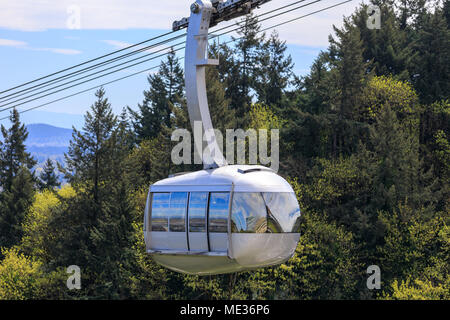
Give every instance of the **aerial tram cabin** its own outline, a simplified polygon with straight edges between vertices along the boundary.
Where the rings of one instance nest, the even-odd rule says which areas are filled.
[[[214,133],[207,100],[205,74],[205,68],[209,65],[217,65],[220,61],[207,58],[208,30],[210,26],[248,13],[254,8],[270,0],[197,0],[191,7],[191,17],[174,22],[173,30],[188,27],[185,54],[185,75],[187,106],[192,127],[200,121],[207,147],[205,153],[203,142],[194,142],[196,151],[203,156],[204,170],[173,176],[151,185],[145,210],[144,235],[147,253],[151,254],[156,262],[174,271],[191,274],[206,275],[235,272],[283,263],[294,254],[300,236],[299,229],[300,209],[294,191],[287,181],[268,168],[254,165],[228,165],[219,148]]]
[[[234,272],[282,263],[293,255],[300,237],[299,228],[300,209],[294,192],[289,184],[285,180],[268,168],[257,166],[230,165],[218,168],[179,175],[157,182],[151,186],[145,212],[145,225],[144,230],[147,252],[152,254],[155,261],[174,271],[202,275]]]

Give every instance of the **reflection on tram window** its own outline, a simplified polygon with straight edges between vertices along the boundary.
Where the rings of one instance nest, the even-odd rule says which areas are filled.
[[[235,193],[233,197],[232,214],[232,232],[249,233],[265,233],[267,230],[267,213],[265,204],[261,193]]]
[[[271,211],[270,208],[266,207],[267,209],[267,232],[270,233],[283,233],[283,229],[282,228],[275,217],[274,216]]]
[[[153,193],[152,200],[151,219],[151,231],[168,231],[168,215],[170,195],[169,193]]]
[[[210,194],[209,217],[209,233],[227,233],[228,227],[229,203],[229,193],[214,193],[214,192]]]
[[[294,193],[263,193],[264,200],[268,210],[268,218],[269,232],[276,233],[284,232],[287,233],[299,233],[300,221],[301,212],[296,197]]]
[[[239,233],[298,233],[300,225],[300,209],[296,197],[294,193],[235,193],[233,197],[232,214],[232,232]]]
[[[206,232],[206,211],[208,196],[208,192],[190,192],[189,209],[189,232]]]
[[[170,200],[169,223],[171,232],[185,232],[185,223],[186,225],[185,219],[186,215],[187,197],[187,192],[175,192],[171,193]]]

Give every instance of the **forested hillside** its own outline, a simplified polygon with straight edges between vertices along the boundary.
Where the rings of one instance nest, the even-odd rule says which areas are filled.
[[[221,130],[228,128],[280,128],[280,173],[294,186],[302,211],[302,234],[295,255],[283,265],[249,272],[207,277],[189,276],[172,272],[154,263],[146,253],[143,238],[143,213],[149,185],[176,172],[196,170],[196,166],[174,165],[171,161],[171,132],[178,128],[190,128],[186,107],[182,66],[174,54],[168,56],[157,73],[148,75],[148,89],[143,94],[142,104],[114,115],[105,90],[97,91],[81,131],[74,130],[63,171],[69,184],[61,188],[56,181],[52,164],[48,162],[42,176],[33,175],[31,169],[36,164],[26,148],[27,132],[17,111],[12,111],[10,128],[2,127],[0,150],[0,299],[450,299],[450,231],[449,227],[450,191],[450,30],[449,0],[373,1],[381,7],[382,23],[380,30],[367,29],[367,7],[361,6],[329,39],[329,47],[318,55],[307,76],[301,77],[293,73],[293,62],[277,33],[259,34],[252,15],[240,23],[245,27],[234,45],[212,46],[211,50],[221,58],[221,64],[207,71],[208,95],[214,126]],[[82,280],[81,290],[68,291],[66,267],[80,265]],[[372,264],[381,268],[381,290],[368,290],[366,270]]]

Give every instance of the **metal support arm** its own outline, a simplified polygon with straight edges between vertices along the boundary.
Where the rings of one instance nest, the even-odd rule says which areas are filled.
[[[185,77],[187,104],[192,127],[194,130],[196,122],[202,123],[202,136],[205,134],[207,148],[203,153],[205,143],[195,138],[195,148],[198,155],[203,155],[203,161],[205,169],[228,165],[218,146],[212,123],[208,105],[206,87],[205,73],[207,65],[218,65],[219,61],[208,58],[207,48],[208,40],[208,33],[213,7],[210,1],[206,0],[197,0],[191,7],[191,15],[189,19],[189,23],[186,42],[185,63]]]
[[[218,145],[214,132],[208,105],[205,76],[206,66],[213,65],[218,65],[219,61],[215,59],[209,59],[207,50],[208,42],[208,34],[209,28],[223,21],[238,17],[247,14],[260,5],[271,0],[197,0],[191,6],[191,13],[190,18],[184,18],[173,23],[173,30],[178,30],[187,27],[187,34],[185,54],[185,77],[187,104],[192,127],[195,131],[198,123],[202,123],[202,138],[205,134],[205,143],[200,139],[194,139],[196,156],[202,155],[204,167],[206,169],[219,167],[228,165]]]

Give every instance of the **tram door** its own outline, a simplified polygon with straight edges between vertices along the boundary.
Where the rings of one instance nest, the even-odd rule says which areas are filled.
[[[230,192],[211,192],[209,201],[208,224],[209,247],[211,252],[226,252],[228,245],[228,224],[229,208]]]
[[[207,213],[208,199],[209,195],[208,192],[191,192],[190,194],[188,210],[188,234],[187,234],[189,246],[189,251],[201,251],[203,252],[208,251],[207,224]]]
[[[190,251],[199,251],[204,252],[208,251],[215,252],[226,252],[228,243],[228,224],[229,202],[229,193],[223,192],[191,192],[189,197],[188,214],[188,242]]]

